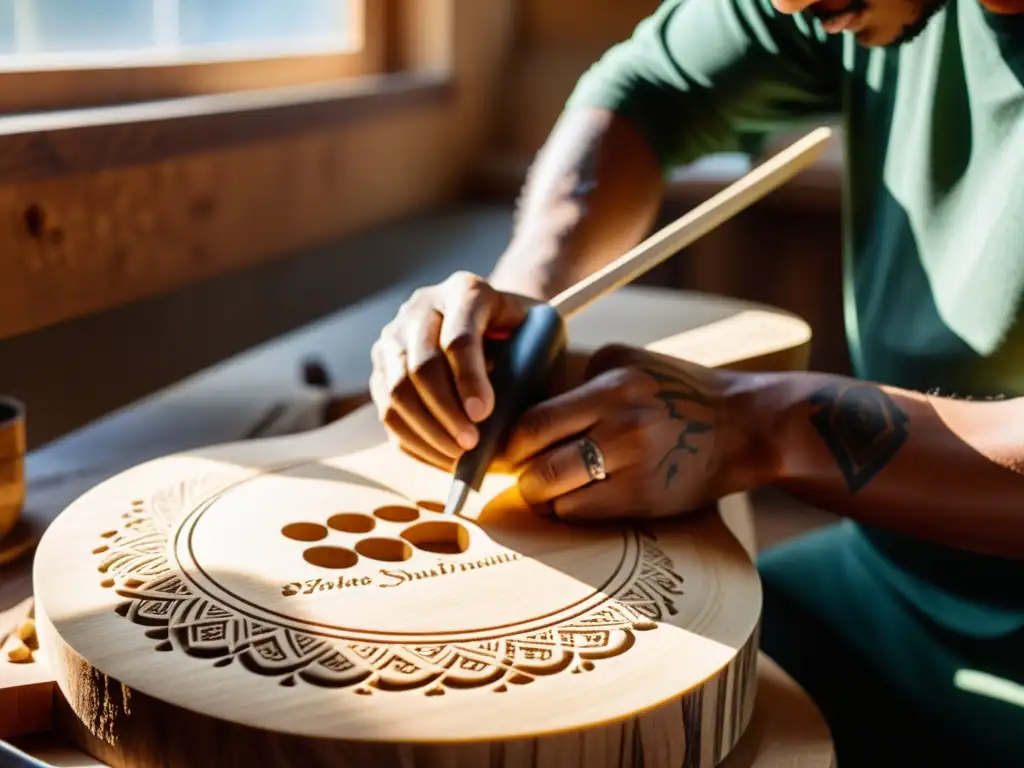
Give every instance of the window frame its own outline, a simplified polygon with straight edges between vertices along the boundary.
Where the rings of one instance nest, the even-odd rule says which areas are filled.
[[[352,51],[291,51],[269,54],[203,57],[191,55],[177,59],[159,55],[82,55],[77,53],[41,56],[38,62],[28,59],[24,65],[0,69],[0,118],[31,113],[105,107],[182,98],[332,83],[384,74],[387,61],[388,38],[387,0],[350,0],[350,28],[353,32]]]

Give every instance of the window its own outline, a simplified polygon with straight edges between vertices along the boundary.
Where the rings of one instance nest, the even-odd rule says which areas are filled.
[[[380,0],[0,0],[0,112],[7,113],[84,107],[258,88],[312,83],[374,73],[380,69],[382,22],[375,17]]]

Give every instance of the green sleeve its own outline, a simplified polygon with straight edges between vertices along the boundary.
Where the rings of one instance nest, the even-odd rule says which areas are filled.
[[[775,11],[768,0],[664,0],[656,11],[637,26],[632,36],[609,50],[581,77],[565,107],[590,106],[610,109],[630,120],[650,142],[664,169],[684,164],[711,152],[741,150],[745,133],[755,134],[806,121],[833,118],[840,109],[839,68],[820,25],[799,15],[788,16]]]

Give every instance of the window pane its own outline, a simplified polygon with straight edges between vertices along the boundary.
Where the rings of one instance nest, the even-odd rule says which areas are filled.
[[[76,53],[84,55],[123,54],[219,55],[217,48],[228,48],[223,55],[255,55],[306,50],[350,50],[350,0],[0,0],[0,55],[18,54],[45,55]]]
[[[153,45],[153,4],[147,0],[30,0],[3,0],[3,16],[9,19],[12,26],[13,50],[19,53],[50,53],[67,51],[122,50],[145,48]]]
[[[186,45],[254,44],[273,49],[275,43],[283,43],[291,47],[297,42],[344,45],[348,44],[348,2],[344,0],[180,0],[180,42]]]
[[[15,42],[12,0],[0,0],[0,55],[9,54],[15,50]]]

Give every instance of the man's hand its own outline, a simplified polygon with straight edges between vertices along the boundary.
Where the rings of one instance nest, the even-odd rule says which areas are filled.
[[[439,284],[417,290],[400,309],[394,320],[385,327],[372,349],[373,369],[370,384],[371,395],[389,435],[401,449],[419,459],[444,469],[450,469],[459,455],[475,446],[479,435],[475,425],[487,417],[494,407],[494,395],[487,372],[483,343],[486,336],[504,336],[516,328],[525,317],[528,299],[493,289],[482,277],[460,271]]]
[[[745,457],[752,455],[743,432],[730,416],[729,386],[734,376],[630,347],[610,346],[592,356],[584,382],[532,408],[516,425],[502,461],[519,469],[518,489],[526,502],[542,511],[566,519],[622,518],[644,516],[660,517],[692,511],[753,481]],[[588,469],[584,439],[589,439],[603,457],[604,479],[593,479]]]

